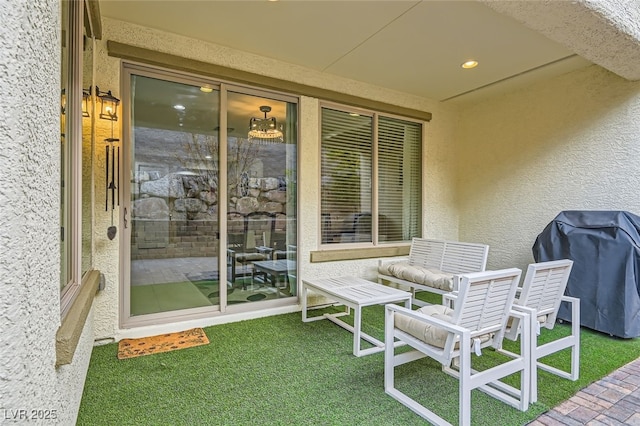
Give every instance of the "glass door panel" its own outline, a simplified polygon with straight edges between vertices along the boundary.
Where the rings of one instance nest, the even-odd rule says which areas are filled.
[[[296,296],[296,176],[297,108],[295,103],[229,91],[227,97],[227,264],[228,304],[254,302]]]
[[[131,75],[131,121],[129,153],[130,157],[130,277],[129,289],[130,315],[133,316],[220,305],[218,248],[219,244],[218,199],[218,167],[220,91],[209,86],[202,87],[196,83],[175,82],[139,75]]]

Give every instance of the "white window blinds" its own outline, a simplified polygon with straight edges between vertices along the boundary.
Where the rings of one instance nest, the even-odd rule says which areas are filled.
[[[372,188],[372,158],[373,124],[371,116],[351,115],[346,112],[323,108],[322,113],[322,155],[321,162],[322,184],[321,209],[324,230],[323,243],[353,242],[355,236],[356,221],[361,214],[371,212]],[[360,235],[358,237],[372,242],[370,232],[368,236]]]
[[[321,136],[321,194],[322,244],[397,242],[409,240],[420,233],[421,189],[421,156],[422,124],[380,116],[356,114],[325,107],[322,111]],[[373,176],[374,166],[374,157],[377,161],[377,176]],[[377,206],[373,195],[377,190]],[[373,153],[376,148],[379,152],[376,158]],[[376,122],[378,127],[375,133],[374,128]]]
[[[421,205],[421,124],[384,117],[380,117],[378,123],[378,194],[379,240],[385,242],[392,242],[405,241],[420,235],[421,223],[420,219]]]

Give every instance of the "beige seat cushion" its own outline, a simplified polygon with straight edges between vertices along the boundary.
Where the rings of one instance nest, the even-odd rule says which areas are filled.
[[[390,275],[401,279],[419,284],[428,286],[447,291],[453,291],[453,274],[446,273],[434,268],[428,268],[412,265],[405,261],[401,261],[379,266],[379,273],[386,275]]]
[[[395,327],[421,340],[430,345],[442,348],[444,348],[449,333],[441,328],[407,316],[399,313],[395,314]],[[452,323],[452,318],[453,310],[441,305],[429,305],[419,309],[416,311],[428,316],[447,322]],[[489,333],[478,337],[482,344],[490,340],[491,336]],[[458,343],[455,348],[459,348]]]
[[[389,267],[398,262],[388,262],[384,263],[381,263],[378,267],[378,272],[383,275],[392,275],[390,271],[389,272]]]
[[[241,263],[264,260],[266,259],[266,255],[259,253],[237,253],[235,256],[237,261]]]
[[[423,341],[428,344],[442,348],[444,347],[447,337],[449,333],[442,329],[410,317],[398,313],[395,316],[395,326],[399,329]],[[451,316],[454,310],[441,305],[429,305],[416,310],[425,315],[432,317],[451,323]]]

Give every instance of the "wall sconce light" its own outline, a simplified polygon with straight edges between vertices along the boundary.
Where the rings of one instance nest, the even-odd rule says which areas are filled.
[[[87,89],[82,88],[82,117],[90,117],[89,108],[91,104],[91,86]],[[67,101],[66,94],[66,89],[62,88],[61,91],[61,114],[66,115],[66,105]]]
[[[89,108],[91,104],[91,86],[87,89],[83,88],[82,95],[83,95],[82,102],[82,116],[85,117],[90,117],[89,110]]]
[[[61,114],[64,115],[65,115],[66,111],[66,89],[62,88],[64,89],[61,89]]]
[[[102,119],[113,121],[118,121],[117,112],[117,108],[119,104],[120,100],[112,95],[110,90],[106,92],[101,92],[96,85],[96,94],[100,102],[100,108],[101,110],[99,116]]]

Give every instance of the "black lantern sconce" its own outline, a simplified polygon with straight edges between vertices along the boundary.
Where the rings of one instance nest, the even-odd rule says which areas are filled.
[[[91,104],[91,86],[87,89],[82,88],[82,117],[90,117],[89,109]],[[67,105],[66,89],[61,89],[61,114],[66,115],[66,103]]]
[[[62,88],[64,89],[61,89],[61,114],[64,115],[65,115],[66,111],[66,89]]]
[[[101,92],[96,85],[96,94],[100,102],[100,111],[99,118],[112,121],[118,121],[117,110],[120,100],[112,95],[110,90],[106,92]]]
[[[85,117],[90,117],[89,110],[91,103],[91,88],[90,86],[87,90],[83,88],[82,95],[83,96],[82,101],[82,116]]]

